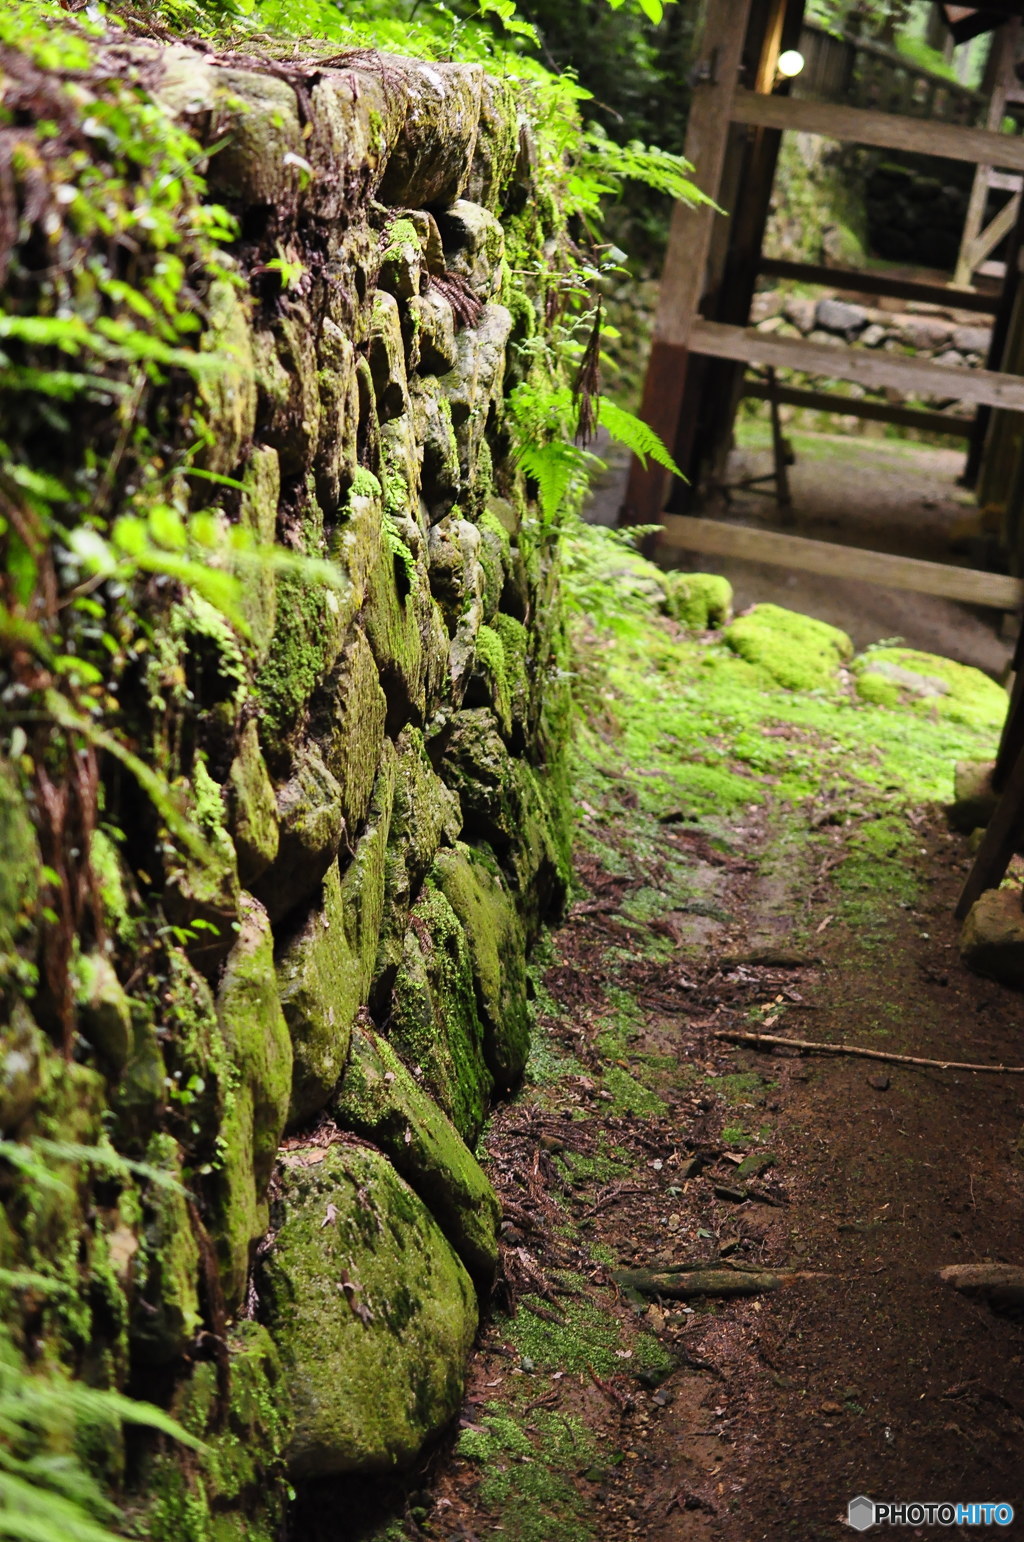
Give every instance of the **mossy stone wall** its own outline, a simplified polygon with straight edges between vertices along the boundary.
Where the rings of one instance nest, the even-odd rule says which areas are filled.
[[[65,1047],[47,991],[41,813],[17,742],[0,766],[0,980],[6,1017],[0,1053],[0,1135],[12,1142],[43,1135],[104,1143],[181,1181],[177,1191],[68,1162],[66,1188],[40,1197],[6,1189],[0,1264],[51,1273],[54,1295],[3,1287],[15,1344],[75,1373],[160,1400],[211,1446],[206,1459],[149,1449],[126,1507],[158,1542],[280,1537],[289,1479],[385,1471],[414,1457],[458,1409],[465,1355],[495,1266],[498,1204],[472,1149],[493,1096],[516,1085],[529,1047],[525,950],[566,896],[565,711],[556,565],[511,457],[505,402],[510,351],[543,327],[543,301],[507,251],[558,245],[552,199],[534,184],[529,121],[511,89],[479,68],[359,54],[333,67],[259,61],[122,38],[110,57],[207,146],[209,191],[238,218],[239,239],[224,253],[223,276],[195,299],[213,369],[192,391],[165,384],[192,467],[231,484],[220,517],[248,529],[264,555],[245,570],[240,628],[178,584],[157,581],[142,597],[147,638],[119,691],[126,735],[203,839],[187,848],[115,760],[101,757],[89,880],[100,896],[73,940],[76,1016]],[[337,584],[300,558],[335,563]]]

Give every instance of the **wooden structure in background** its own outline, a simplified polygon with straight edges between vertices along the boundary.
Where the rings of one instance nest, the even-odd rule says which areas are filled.
[[[1018,171],[1009,174],[997,171],[990,165],[979,163],[976,169],[954,279],[957,287],[972,284],[976,272],[988,277],[1005,278],[1005,265],[989,262],[991,255],[1013,229],[1019,219],[1024,176]],[[1024,103],[1024,88],[1017,79],[1014,69],[1022,22],[1017,18],[1006,23],[1000,30],[994,57],[992,89],[985,126],[991,131],[999,131],[1008,105]],[[986,228],[983,223],[991,190],[1009,191],[1011,197]]]
[[[892,150],[946,157],[1008,175],[1024,175],[1024,140],[989,129],[958,125],[849,105],[795,98],[777,75],[779,53],[800,38],[804,0],[706,0],[705,28],[696,69],[685,155],[694,163],[696,183],[732,216],[726,220],[712,209],[678,207],[674,213],[641,411],[673,451],[676,461],[694,487],[708,469],[723,468],[737,405],[743,394],[768,395],[762,381],[745,388],[744,373],[752,365],[786,368],[879,390],[944,397],[989,412],[1024,414],[1024,377],[997,369],[972,370],[949,367],[898,355],[769,334],[748,328],[749,310],[759,273],[854,289],[862,283],[874,292],[967,306],[996,316],[995,334],[1009,327],[1005,293],[1002,300],[875,274],[865,275],[766,259],[761,251],[780,136],[788,130]],[[659,468],[633,463],[622,518],[625,523],[657,523],[665,512],[686,509],[685,490]],[[814,406],[934,430],[939,414],[816,391]],[[899,584],[896,571],[877,554],[858,553],[859,576],[869,577],[873,560],[879,583]],[[726,535],[715,535],[715,547],[700,546],[712,521],[689,521],[690,550],[725,552]],[[1019,603],[1020,589],[1015,582],[986,588],[992,604]],[[1007,15],[1020,15],[1020,0],[992,0],[997,24]],[[772,386],[776,404],[801,393],[781,382]],[[794,546],[788,560],[793,567],[814,555]],[[738,544],[751,533],[722,525]],[[974,428],[971,447],[977,452],[979,429]],[[952,431],[965,432],[963,418]]]

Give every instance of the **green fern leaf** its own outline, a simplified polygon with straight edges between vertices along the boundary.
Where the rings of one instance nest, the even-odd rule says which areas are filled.
[[[645,468],[648,456],[678,477],[683,475],[659,436],[652,428],[635,415],[620,407],[605,397],[601,397],[599,407],[599,421],[612,437],[632,451],[641,461]]]

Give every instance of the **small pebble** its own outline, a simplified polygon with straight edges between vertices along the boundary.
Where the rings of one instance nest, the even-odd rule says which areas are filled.
[[[889,1090],[891,1083],[890,1077],[883,1073],[879,1074],[868,1076],[868,1084],[874,1089],[882,1092]]]

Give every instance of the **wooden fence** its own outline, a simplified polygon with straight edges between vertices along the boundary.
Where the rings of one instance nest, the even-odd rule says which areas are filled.
[[[806,62],[797,84],[798,95],[905,115],[931,118],[940,122],[970,126],[984,122],[986,99],[982,94],[916,64],[894,50],[870,40],[851,35],[837,36],[808,24],[802,29],[799,48]]]

